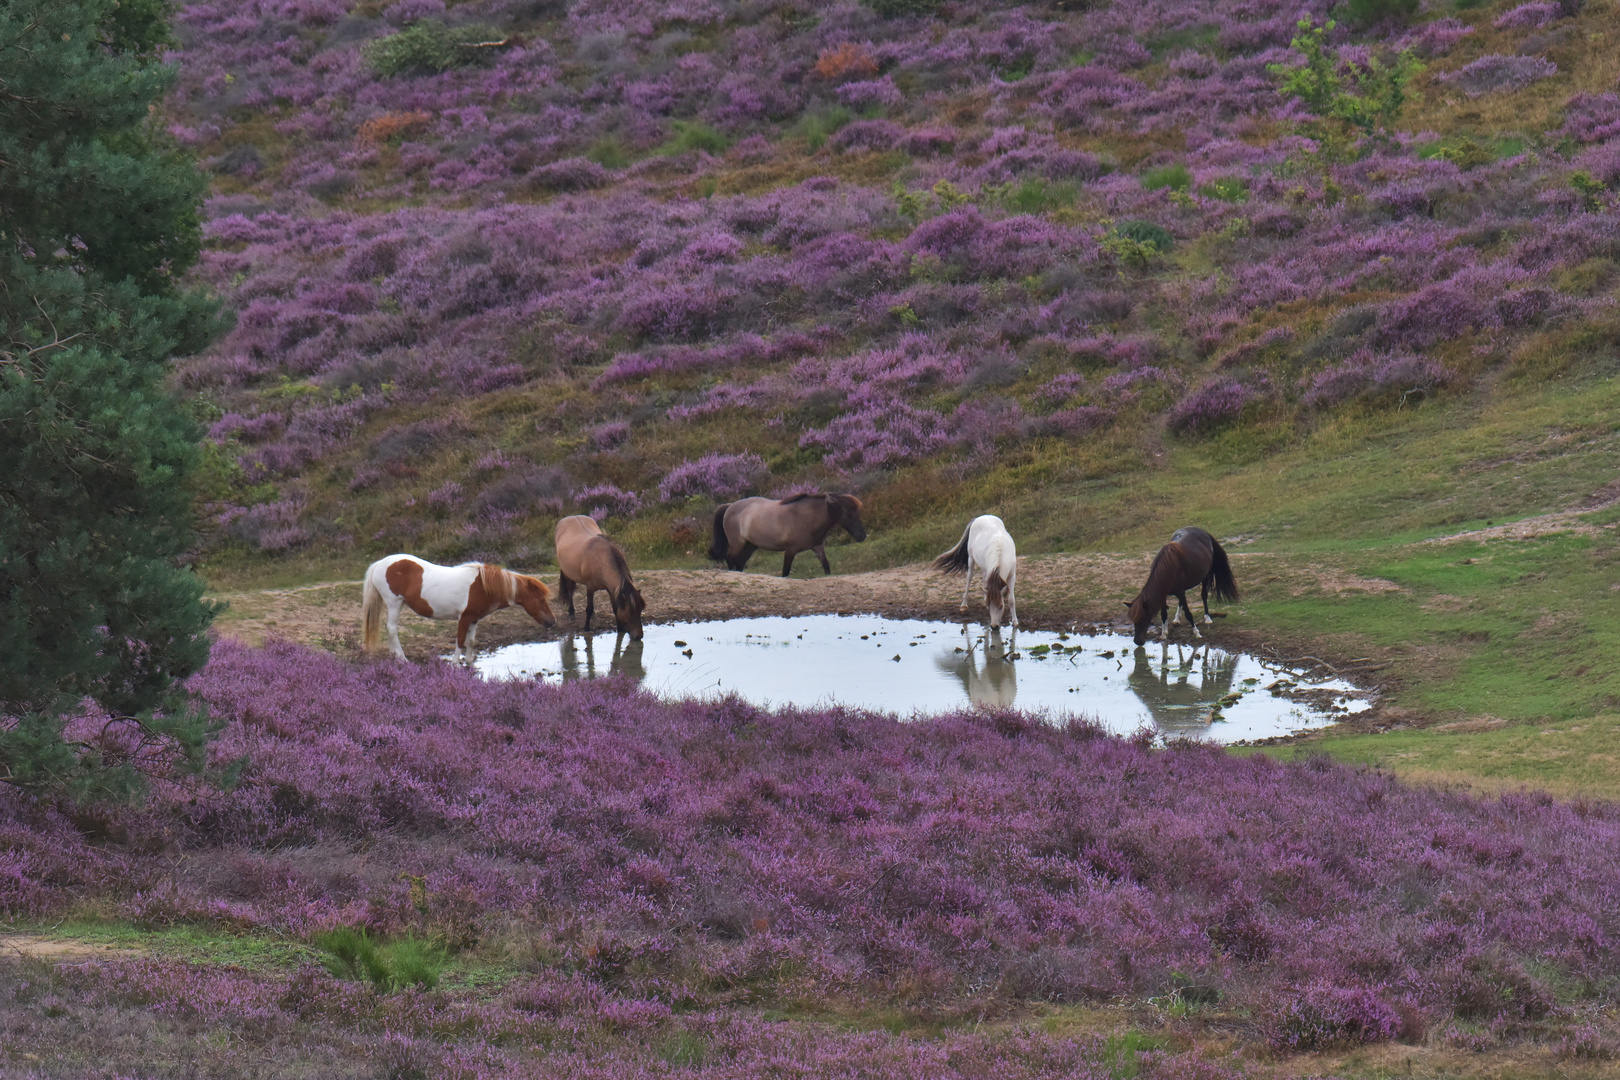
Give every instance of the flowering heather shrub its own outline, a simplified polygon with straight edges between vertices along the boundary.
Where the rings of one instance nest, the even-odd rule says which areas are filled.
[[[223,527],[227,536],[250,543],[267,552],[280,552],[303,545],[313,538],[313,533],[298,524],[298,519],[304,508],[304,500],[298,496],[247,508],[234,507],[218,515],[215,523]]]
[[[1301,382],[1305,405],[1320,408],[1332,407],[1353,399],[1365,399],[1388,393],[1403,393],[1414,390],[1426,391],[1447,381],[1449,375],[1441,364],[1409,354],[1377,354],[1363,349],[1343,363],[1331,367]]]
[[[1235,420],[1256,397],[1254,391],[1231,377],[1222,377],[1204,385],[1175,405],[1169,414],[1168,423],[1171,430],[1185,434],[1199,434]]]
[[[574,491],[573,498],[583,511],[600,520],[607,516],[632,517],[640,510],[643,501],[638,493],[624,491],[612,484],[599,484]]]
[[[1555,1003],[1531,970],[1554,971],[1565,986],[1607,986],[1620,934],[1620,810],[1597,803],[1573,807],[1525,793],[1484,800],[1317,761],[1290,765],[1189,744],[1158,752],[1079,723],[1053,725],[1012,713],[967,713],[911,722],[842,709],[767,711],[737,701],[664,703],[620,683],[488,683],[448,665],[353,664],[287,644],[251,649],[224,641],[192,688],[225,725],[213,757],[249,762],[234,791],[194,801],[190,790],[159,788],[146,806],[99,810],[130,852],[86,843],[50,812],[0,791],[0,833],[29,873],[0,876],[7,913],[60,911],[89,897],[127,904],[150,919],[308,934],[361,919],[374,934],[466,933],[516,918],[596,989],[564,981],[515,991],[491,1022],[612,1007],[613,1023],[641,1027],[673,1022],[658,1008],[627,1003],[670,993],[684,981],[768,990],[787,968],[798,995],[923,986],[934,1001],[988,994],[1060,1001],[1167,994],[1187,978],[1273,1021],[1281,1047],[1391,1038],[1404,1011],[1482,1023],[1534,1021]],[[174,1001],[170,969],[99,962],[93,971]],[[332,875],[316,853],[381,843],[383,871]],[[157,842],[184,842],[193,859],[235,858],[233,874],[178,874]],[[220,992],[242,974],[187,975],[195,1009],[241,1009]],[[392,1026],[422,1037],[464,1005],[444,998]],[[266,984],[246,1001],[299,1000]],[[358,1004],[342,993],[327,1008]]]
[[[1320,983],[1286,992],[1273,1015],[1271,1041],[1279,1047],[1296,1050],[1317,1050],[1361,1042],[1381,1042],[1394,1038],[1401,1028],[1401,1018],[1396,1009],[1373,990],[1357,986],[1340,986]]]
[[[906,132],[900,125],[886,120],[864,120],[847,124],[832,136],[827,144],[834,149],[849,152],[878,152],[891,150],[901,145],[906,140]]]
[[[1556,74],[1558,69],[1555,63],[1543,57],[1489,54],[1474,61],[1457,71],[1436,76],[1437,81],[1455,84],[1471,97],[1493,92],[1510,92],[1520,90],[1534,82]]]
[[[1566,105],[1566,118],[1561,132],[1583,143],[1594,143],[1607,141],[1620,135],[1620,93],[1609,92],[1601,94],[1577,94],[1571,97]]]
[[[1433,58],[1445,55],[1463,38],[1474,32],[1474,28],[1454,18],[1443,18],[1420,25],[1396,43],[1397,50],[1409,49],[1419,56],[1425,58]]]
[[[897,400],[867,404],[834,420],[823,427],[806,431],[800,438],[800,447],[818,447],[824,450],[823,460],[828,467],[847,474],[870,468],[890,468],[929,456],[957,442],[944,417],[933,411],[919,409]]]
[[[720,498],[728,498],[744,494],[757,487],[764,479],[768,471],[762,458],[752,452],[738,455],[713,453],[694,461],[684,462],[668,473],[658,487],[661,502],[698,495]]]
[[[1536,27],[1563,17],[1563,12],[1560,5],[1549,0],[1534,0],[1511,9],[1494,20],[1493,26],[1499,29],[1520,29]]]

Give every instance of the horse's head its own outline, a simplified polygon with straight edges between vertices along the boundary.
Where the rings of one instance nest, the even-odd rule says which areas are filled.
[[[1142,646],[1146,640],[1146,632],[1154,617],[1154,612],[1150,609],[1145,590],[1131,601],[1124,604],[1128,610],[1128,616],[1134,627],[1134,633],[1133,640],[1135,645]]]
[[[643,636],[642,614],[645,608],[645,600],[627,576],[623,581],[617,593],[613,594],[612,602],[617,632],[628,633],[633,641],[640,642]]]
[[[550,606],[550,593],[546,585],[538,578],[528,575],[514,574],[517,601],[531,616],[536,622],[547,627],[555,627],[556,620]]]
[[[860,517],[860,513],[863,507],[859,499],[853,496],[842,494],[830,494],[826,496],[829,513],[834,524],[842,525],[855,541],[863,543],[866,538],[866,532]]]

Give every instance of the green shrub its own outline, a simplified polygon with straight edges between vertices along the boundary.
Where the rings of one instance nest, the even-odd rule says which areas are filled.
[[[881,17],[893,18],[911,15],[926,15],[932,13],[943,0],[865,0],[868,6]]]
[[[1338,10],[1342,18],[1359,27],[1371,26],[1391,20],[1404,22],[1417,12],[1419,5],[1418,0],[1346,0]]]
[[[621,169],[630,164],[631,156],[617,136],[609,134],[596,138],[586,151],[584,157],[607,169]]]
[[[1115,227],[1115,234],[1141,244],[1153,247],[1161,254],[1170,251],[1174,245],[1174,238],[1165,228],[1153,222],[1139,221],[1129,221]]]
[[[1177,163],[1150,169],[1141,175],[1143,186],[1150,191],[1166,188],[1177,191],[1185,191],[1190,187],[1192,178],[1190,173],[1184,164]]]
[[[805,114],[799,125],[800,132],[806,138],[809,151],[814,152],[822,148],[829,137],[851,121],[854,115],[849,110],[841,106],[834,106],[818,112]]]
[[[425,19],[398,33],[366,43],[362,48],[362,57],[367,65],[384,76],[418,73],[437,73],[480,62],[491,52],[484,44],[505,40],[502,32],[489,26],[475,25],[452,28],[440,22]]]
[[[1049,182],[1043,178],[1033,177],[1024,180],[1016,186],[1008,185],[1001,197],[1003,204],[1009,209],[1019,213],[1036,214],[1074,205],[1079,193],[1079,184],[1074,181]]]
[[[1206,197],[1234,203],[1245,202],[1249,196],[1249,185],[1247,180],[1241,177],[1221,177],[1200,186],[1199,192]]]

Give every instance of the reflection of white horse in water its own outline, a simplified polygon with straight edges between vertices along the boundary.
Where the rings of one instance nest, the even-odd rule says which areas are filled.
[[[961,680],[969,700],[976,706],[995,707],[1012,707],[1017,691],[1015,665],[1006,658],[1011,648],[1003,644],[1000,629],[992,629],[984,640],[982,657],[976,654],[979,643],[974,642],[964,625],[964,639],[968,645],[964,652],[940,657],[936,661],[940,669],[951,673]]]
[[[1004,603],[1010,614],[1010,625],[1016,628],[1019,624],[1016,612],[1015,586],[1016,568],[1016,548],[1013,540],[999,517],[986,514],[971,520],[958,546],[934,559],[934,568],[950,573],[966,573],[961,609],[965,613],[974,569],[979,568],[985,575],[985,596],[992,628],[999,627]]]

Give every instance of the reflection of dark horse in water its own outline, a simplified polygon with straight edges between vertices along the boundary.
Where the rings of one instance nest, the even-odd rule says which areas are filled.
[[[590,634],[583,637],[583,668],[575,635],[570,632],[563,637],[559,644],[563,680],[592,679],[599,675],[594,654],[593,638]],[[617,635],[607,674],[627,676],[639,682],[645,680],[646,672],[643,662],[644,643],[639,640],[630,640],[627,645],[624,635]]]
[[[1006,658],[1009,650],[1003,643],[1000,629],[992,629],[984,641],[982,657],[976,655],[977,645],[963,627],[968,649],[964,652],[936,657],[936,666],[961,680],[969,700],[976,706],[1011,707],[1014,703],[1017,691],[1015,664]]]
[[[1177,646],[1173,661],[1167,643],[1162,646],[1156,665],[1146,648],[1135,649],[1133,668],[1128,677],[1129,686],[1142,702],[1157,725],[1166,730],[1201,729],[1207,725],[1210,705],[1231,692],[1238,661],[1236,654],[1217,653],[1200,655],[1200,648],[1194,648],[1189,655],[1183,654],[1183,646]]]
[[[1212,622],[1208,606],[1209,590],[1213,582],[1217,598],[1235,602],[1240,596],[1225,551],[1209,533],[1198,527],[1185,527],[1173,534],[1170,542],[1160,549],[1152,564],[1146,584],[1134,599],[1126,604],[1134,629],[1134,642],[1138,647],[1145,643],[1148,627],[1157,616],[1163,620],[1162,637],[1168,637],[1170,621],[1166,599],[1173,594],[1181,604],[1175,621],[1185,614],[1196,638],[1202,636],[1186,599],[1186,589],[1201,584],[1205,624]]]

